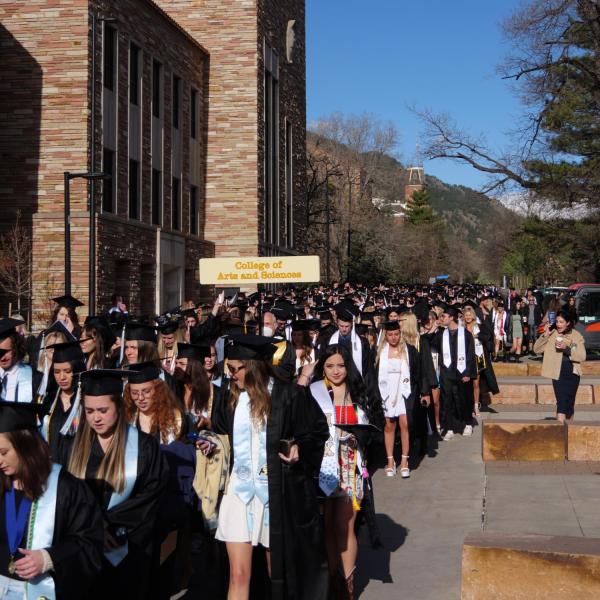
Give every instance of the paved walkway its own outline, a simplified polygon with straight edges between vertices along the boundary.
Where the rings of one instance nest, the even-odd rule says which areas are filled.
[[[381,470],[374,477],[376,508],[384,545],[380,550],[371,550],[365,535],[361,536],[357,582],[357,597],[363,600],[459,600],[462,542],[468,532],[481,530],[600,537],[600,513],[597,509],[597,500],[600,495],[600,465],[582,465],[576,468],[570,465],[495,464],[485,467],[481,459],[481,427],[476,427],[472,438],[456,437],[449,442],[441,442],[438,455],[434,458],[426,457],[407,482],[399,477],[388,479]],[[552,416],[553,406],[541,411],[536,405],[535,410],[528,411],[502,406],[496,416],[506,418],[541,419]],[[597,420],[598,412],[585,407],[576,413],[576,420]],[[494,418],[494,413],[484,413],[483,418]]]

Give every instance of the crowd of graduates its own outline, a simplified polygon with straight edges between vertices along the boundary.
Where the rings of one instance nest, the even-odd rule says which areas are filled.
[[[379,544],[372,474],[382,468],[386,477],[406,480],[432,444],[473,433],[482,399],[499,392],[492,365],[498,297],[494,287],[470,285],[382,285],[375,287],[336,285],[219,296],[209,305],[190,302],[154,318],[129,316],[120,297],[105,314],[88,316],[80,325],[81,303],[71,296],[55,298],[55,310],[41,335],[25,337],[21,320],[0,319],[0,483],[2,487],[0,529],[0,598],[180,598],[197,583],[199,558],[205,578],[199,593],[208,598],[353,598],[358,549],[356,531],[364,524],[372,544]]]

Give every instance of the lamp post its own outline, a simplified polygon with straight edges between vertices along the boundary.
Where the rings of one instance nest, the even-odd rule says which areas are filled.
[[[65,248],[65,295],[71,295],[71,260],[70,237],[70,181],[77,178],[86,179],[91,183],[98,179],[110,179],[110,175],[100,172],[96,173],[92,172],[74,172],[64,171],[64,226]],[[90,294],[89,303],[90,314],[94,314],[95,310],[95,283],[90,280],[89,285]],[[90,221],[93,212],[95,217],[95,206],[92,198],[90,198]],[[90,255],[90,263],[95,261],[95,239],[94,241],[94,256]],[[90,266],[90,273],[93,273],[95,278],[95,264],[93,271]]]

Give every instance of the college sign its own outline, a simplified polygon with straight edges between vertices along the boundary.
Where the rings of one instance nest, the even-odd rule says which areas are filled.
[[[267,283],[312,283],[320,281],[320,264],[318,255],[311,255],[307,256],[257,257],[231,257],[208,259],[200,259],[199,272],[200,283],[204,285],[235,285]]]

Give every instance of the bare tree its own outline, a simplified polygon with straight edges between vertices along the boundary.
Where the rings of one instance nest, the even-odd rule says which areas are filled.
[[[17,217],[13,226],[0,237],[0,287],[10,300],[15,302],[17,312],[21,312],[22,308],[29,309],[28,305],[31,294],[32,242],[30,233],[27,228],[22,225],[20,212],[17,212]]]

